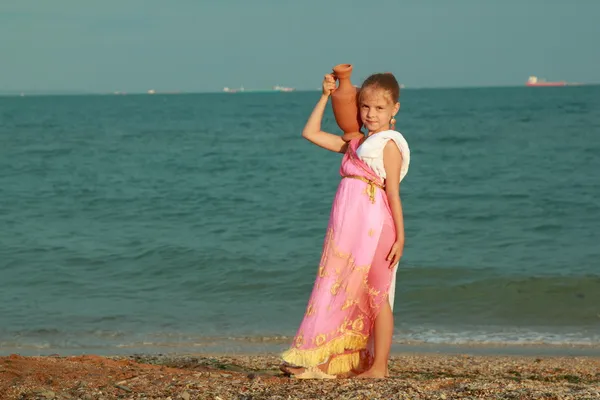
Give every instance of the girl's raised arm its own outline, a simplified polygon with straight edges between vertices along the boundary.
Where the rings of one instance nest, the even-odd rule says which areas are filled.
[[[318,102],[312,112],[303,130],[302,135],[304,138],[317,145],[328,150],[339,153],[345,153],[348,144],[341,138],[343,137],[334,134],[325,132],[321,130],[321,123],[323,116],[330,94],[335,88],[335,80],[331,74],[325,75],[323,82],[323,92]]]

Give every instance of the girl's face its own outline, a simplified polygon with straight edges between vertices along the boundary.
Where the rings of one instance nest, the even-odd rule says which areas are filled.
[[[375,133],[390,129],[390,121],[399,110],[400,104],[393,102],[387,90],[375,87],[362,88],[359,98],[359,107],[361,120],[370,133]]]

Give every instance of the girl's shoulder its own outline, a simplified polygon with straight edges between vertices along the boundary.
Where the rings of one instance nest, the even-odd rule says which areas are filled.
[[[381,131],[378,135],[381,135],[381,138],[386,139],[392,139],[396,140],[396,139],[407,143],[407,142],[404,136],[401,132],[394,130],[389,130],[385,131]]]
[[[368,139],[372,139],[372,143],[376,143],[377,147],[382,147],[386,145],[389,140],[393,140],[403,153],[408,152],[409,148],[408,143],[404,136],[398,131],[394,130],[385,130],[387,131],[382,131],[372,136]]]

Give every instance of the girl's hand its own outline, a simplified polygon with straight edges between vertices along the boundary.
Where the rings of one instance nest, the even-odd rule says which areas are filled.
[[[391,262],[390,267],[391,268],[393,268],[400,259],[402,256],[403,251],[403,247],[402,243],[398,242],[395,242],[392,247],[389,254],[388,255],[386,260]]]
[[[333,74],[325,74],[322,86],[323,90],[323,95],[328,96],[330,96],[332,92],[336,89],[336,83]]]

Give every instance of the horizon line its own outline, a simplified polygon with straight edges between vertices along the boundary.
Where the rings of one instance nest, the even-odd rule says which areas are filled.
[[[295,89],[289,92],[285,92],[269,89],[246,89],[236,92],[217,91],[211,90],[206,91],[160,90],[151,89],[146,91],[95,91],[73,90],[62,90],[34,91],[22,90],[0,91],[0,97],[65,96],[115,96],[138,95],[154,96],[159,95],[180,95],[203,94],[217,94],[238,95],[246,93],[278,93],[287,94],[297,92],[319,92],[321,89]],[[460,89],[475,89],[498,88],[527,88],[525,84],[512,84],[508,85],[494,85],[472,86],[426,86],[404,87],[400,91],[411,90],[437,90]],[[600,85],[600,83],[579,83],[567,84],[561,88],[568,87],[595,86]]]

